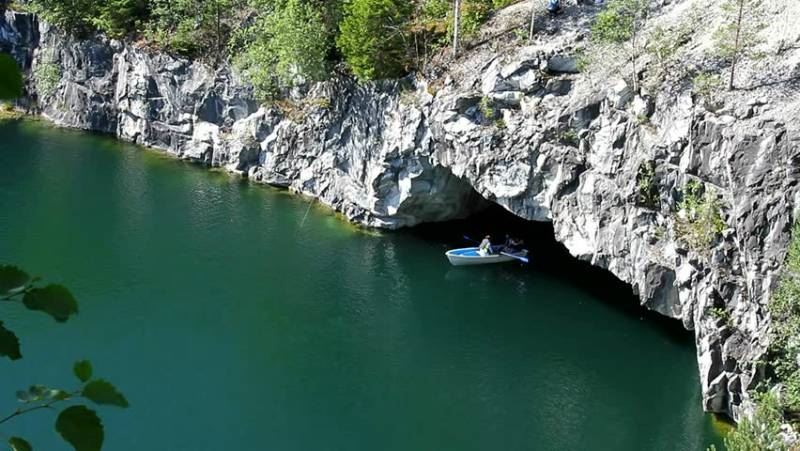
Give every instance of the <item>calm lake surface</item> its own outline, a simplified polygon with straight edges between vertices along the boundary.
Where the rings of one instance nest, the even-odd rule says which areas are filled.
[[[2,306],[2,320],[21,336],[24,358],[16,363],[0,359],[0,415],[16,409],[14,391],[33,383],[73,387],[72,362],[86,358],[93,361],[96,375],[113,381],[129,398],[130,409],[100,408],[106,428],[107,451],[148,450],[702,450],[719,440],[709,416],[702,413],[694,351],[690,335],[670,333],[664,325],[621,308],[570,282],[582,278],[577,272],[565,278],[517,265],[453,269],[442,256],[449,243],[415,232],[367,234],[299,198],[190,165],[102,137],[50,128],[34,122],[0,122],[0,262],[12,262],[48,280],[66,284],[79,300],[81,314],[64,325],[14,306]],[[67,450],[52,427],[56,414],[40,411],[13,421],[0,433],[28,437],[36,449]]]

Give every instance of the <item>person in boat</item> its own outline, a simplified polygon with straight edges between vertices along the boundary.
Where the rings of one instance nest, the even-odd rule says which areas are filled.
[[[523,244],[523,241],[516,238],[509,236],[511,235],[506,235],[506,240],[503,246],[503,251],[510,254],[514,254],[520,252]]]
[[[491,239],[490,235],[486,235],[484,239],[480,242],[478,250],[479,255],[484,256],[492,254],[492,250]]]

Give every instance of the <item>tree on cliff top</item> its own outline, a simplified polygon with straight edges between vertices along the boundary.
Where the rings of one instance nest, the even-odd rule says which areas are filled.
[[[150,17],[148,22],[146,35],[157,45],[185,56],[201,58],[218,65],[226,56],[227,45],[232,32],[239,23],[239,16],[244,13],[244,0],[150,0]]]
[[[598,14],[592,29],[592,38],[596,41],[609,44],[629,44],[629,58],[631,62],[631,80],[634,90],[638,92],[639,86],[638,77],[639,73],[638,60],[644,50],[646,42],[641,32],[645,27],[649,12],[649,0],[612,0],[602,12]]]
[[[351,0],[344,4],[343,18],[340,24],[340,33],[337,39],[337,44],[350,68],[359,80],[366,80],[395,77],[403,74],[406,61],[406,51],[409,47],[406,34],[406,28],[414,6],[406,0]]]
[[[31,10],[40,16],[47,22],[70,33],[82,35],[92,30],[91,18],[96,10],[97,2],[90,0],[33,0],[30,4]]]
[[[260,16],[251,27],[245,29],[237,35],[242,41],[242,51],[235,59],[235,65],[253,85],[257,97],[262,101],[270,100],[278,94],[280,90],[308,81],[320,81],[328,76],[327,58],[331,48],[331,41],[327,27],[319,7],[304,0],[286,0],[273,3],[271,13]]]
[[[755,47],[761,42],[758,35],[764,25],[761,19],[762,11],[761,0],[727,0],[721,5],[725,20],[723,25],[716,30],[714,37],[718,55],[730,64],[730,74],[728,82],[728,89],[732,90],[735,86],[735,77],[738,64],[743,59],[756,56]]]
[[[96,10],[89,19],[90,23],[99,30],[114,38],[119,38],[123,37],[129,33],[138,29],[141,23],[146,17],[148,13],[148,4],[147,0],[106,0],[105,2],[96,2]]]

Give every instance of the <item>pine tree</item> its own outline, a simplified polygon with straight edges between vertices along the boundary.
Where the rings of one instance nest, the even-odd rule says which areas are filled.
[[[630,47],[630,57],[632,68],[631,78],[634,90],[638,92],[639,87],[638,76],[638,60],[646,45],[644,37],[642,33],[649,15],[649,5],[647,0],[612,0],[604,11],[597,15],[597,19],[592,28],[592,36],[595,40],[606,43],[619,44],[629,43]]]
[[[453,17],[453,54],[454,58],[458,56],[459,33],[461,26],[460,22],[461,14],[461,4],[460,0],[454,0]]]
[[[717,50],[720,57],[729,62],[731,69],[727,88],[731,90],[735,88],[735,79],[737,67],[742,60],[755,55],[755,48],[760,42],[758,34],[763,26],[761,20],[761,0],[725,0],[722,6],[725,17],[725,23],[716,30],[714,37]]]

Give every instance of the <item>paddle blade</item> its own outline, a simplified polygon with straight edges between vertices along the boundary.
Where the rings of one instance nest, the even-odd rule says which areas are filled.
[[[501,255],[507,256],[518,260],[526,264],[530,263],[529,262],[529,260],[527,257],[519,256],[503,252],[501,252]]]

